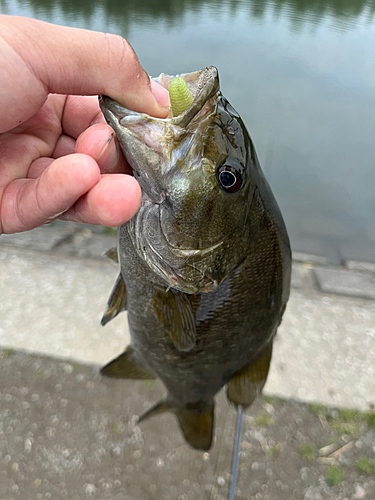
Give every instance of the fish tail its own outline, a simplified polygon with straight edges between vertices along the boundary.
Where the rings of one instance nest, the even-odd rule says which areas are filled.
[[[176,409],[166,401],[159,401],[137,419],[137,424],[151,417],[169,411],[176,413],[180,428],[186,441],[193,447],[197,449],[206,450],[210,449],[213,437],[214,419],[214,401],[204,405],[200,402],[196,404],[190,404],[185,407]]]
[[[190,404],[189,407],[181,408],[175,411],[180,427],[185,439],[192,447],[206,451],[210,449],[213,437],[214,419],[214,403],[213,401],[203,408],[202,409],[200,404],[195,406]]]

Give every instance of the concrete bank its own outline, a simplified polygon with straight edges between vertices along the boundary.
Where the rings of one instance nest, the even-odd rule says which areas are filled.
[[[100,326],[100,319],[118,271],[115,265],[102,255],[105,251],[116,244],[116,237],[94,232],[89,228],[81,225],[67,224],[61,227],[43,227],[27,233],[0,236],[0,265],[1,287],[0,316],[0,345],[87,363],[103,364],[120,353],[129,340],[125,312],[104,328]],[[375,404],[375,264],[351,261],[340,267],[327,266],[324,257],[295,254],[291,297],[276,340],[271,372],[266,388],[266,393],[311,402],[319,402],[330,405],[366,410]]]

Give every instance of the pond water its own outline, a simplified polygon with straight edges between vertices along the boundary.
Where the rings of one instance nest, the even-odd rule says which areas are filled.
[[[173,74],[192,71],[213,64],[219,68],[223,93],[242,116],[254,141],[261,164],[272,187],[284,215],[294,250],[327,256],[334,263],[349,258],[375,261],[375,0],[150,0],[144,1],[110,0],[93,2],[89,0],[0,0],[0,13],[23,15],[59,24],[121,34],[131,42],[147,71],[154,76],[162,72]]]

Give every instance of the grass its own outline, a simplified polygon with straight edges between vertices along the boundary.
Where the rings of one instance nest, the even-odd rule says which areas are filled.
[[[105,234],[112,235],[116,236],[117,232],[117,227],[111,227],[103,226],[103,233]]]
[[[369,460],[366,456],[362,456],[357,460],[356,464],[359,471],[366,474],[374,474],[375,476],[375,460]]]
[[[331,426],[332,430],[341,435],[350,435],[348,436],[358,437],[360,433],[360,422],[356,421],[357,420],[349,421],[343,421],[338,419],[331,422]]]
[[[375,412],[371,411],[367,413],[361,413],[360,411],[351,409],[338,409],[333,412],[328,408],[321,404],[310,404],[309,409],[312,414],[324,417],[334,433],[341,436],[345,434],[354,437],[358,437],[365,422],[370,427],[375,427]],[[337,416],[333,415],[337,414]]]
[[[277,396],[263,395],[263,399],[265,403],[272,404],[277,404],[281,406],[285,405],[285,404],[287,401],[287,399]]]
[[[344,422],[350,422],[359,418],[360,418],[361,414],[359,411],[351,409],[339,409],[337,410],[338,414],[338,419],[339,419]]]
[[[328,485],[332,487],[338,484],[343,480],[345,476],[344,472],[340,466],[338,465],[331,465],[327,470],[325,477],[325,479]]]
[[[280,452],[280,445],[275,445],[277,446],[270,446],[267,451],[267,454],[270,458],[275,459],[279,456]]]
[[[273,423],[273,419],[272,418],[268,413],[264,412],[258,415],[255,420],[255,425],[262,427],[267,427]]]
[[[366,414],[366,421],[368,426],[371,427],[375,427],[375,412],[371,411]]]
[[[118,435],[122,434],[124,427],[122,423],[117,423],[116,421],[111,427],[111,433]]]
[[[271,404],[274,400],[275,398],[272,396],[267,395],[263,395],[263,399],[266,403]]]
[[[329,409],[322,405],[322,404],[313,403],[309,405],[309,409],[312,414],[316,415],[320,415],[325,417],[326,418],[330,417],[329,416]]]
[[[316,456],[317,450],[316,451],[316,446],[313,444],[306,444],[302,446],[301,446],[300,450],[301,456],[305,459],[309,460],[313,460]]]
[[[15,354],[15,351],[13,349],[9,348],[7,349],[2,349],[0,352],[0,357],[3,359],[7,358]]]

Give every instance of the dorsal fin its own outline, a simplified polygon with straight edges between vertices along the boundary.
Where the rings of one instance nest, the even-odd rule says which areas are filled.
[[[113,247],[106,251],[104,255],[111,259],[112,260],[117,263],[119,262],[118,256],[118,252],[117,247]]]
[[[191,303],[185,294],[175,289],[170,289],[169,291],[155,290],[153,300],[153,307],[159,321],[163,326],[169,335],[176,348],[181,351],[189,351],[194,347],[196,338],[196,330],[194,314]]]
[[[241,406],[245,408],[249,407],[263,388],[267,378],[269,370],[272,353],[272,341],[262,352],[255,361],[253,361],[237,372],[230,380],[227,385],[227,397],[230,402],[236,406]]]
[[[115,378],[131,379],[142,380],[146,380],[155,379],[156,377],[141,366],[140,367],[134,359],[132,346],[128,346],[125,351],[125,352],[109,363],[103,367],[100,371],[102,375]]]
[[[181,408],[175,411],[181,429],[185,439],[193,448],[204,450],[209,450],[211,446],[213,437],[214,417],[214,404],[213,402],[208,406],[206,406],[202,411],[194,408]]]
[[[111,293],[108,301],[106,310],[103,316],[101,321],[101,325],[103,326],[118,315],[122,311],[126,310],[127,304],[127,297],[126,286],[120,273],[116,281]]]

